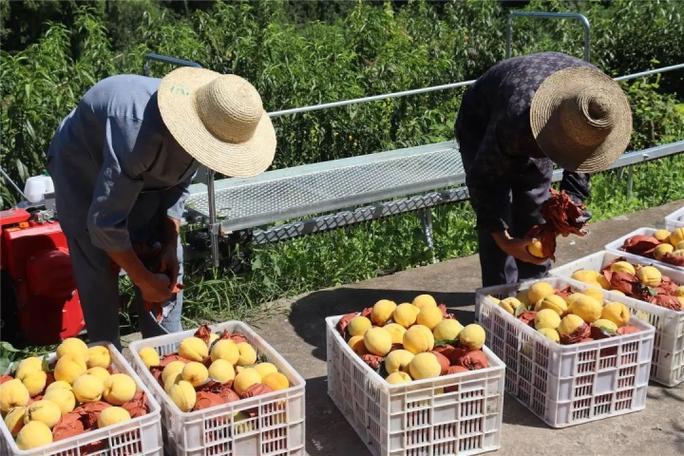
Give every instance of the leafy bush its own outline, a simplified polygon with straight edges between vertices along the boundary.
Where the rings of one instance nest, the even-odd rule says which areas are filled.
[[[141,73],[144,53],[151,51],[191,59],[217,71],[238,73],[256,84],[268,111],[475,78],[505,55],[506,3],[471,0],[444,2],[300,2],[280,0],[249,2],[194,2],[174,3],[141,0],[126,2],[3,2],[1,36],[5,44],[0,54],[2,140],[0,154],[2,165],[18,182],[44,170],[44,154],[59,122],[75,105],[83,92],[97,80],[115,73]],[[420,224],[412,214],[256,250],[251,274],[233,277],[228,285],[213,277],[189,283],[188,302],[198,319],[207,315],[191,303],[207,300],[206,290],[216,290],[215,301],[229,303],[237,309],[284,294],[360,279],[432,261],[421,240]],[[463,90],[450,90],[275,119],[279,144],[274,168],[365,154],[382,150],[449,139]],[[531,10],[581,11],[592,21],[592,61],[611,75],[680,62],[684,39],[683,2],[620,0],[610,2],[534,1],[524,8]],[[624,181],[616,171],[595,177],[592,207],[598,218],[684,196],[682,156],[636,167],[632,196],[625,195]],[[635,130],[630,147],[634,149],[684,138],[684,115],[675,109],[676,97],[665,92],[681,93],[683,71],[624,85],[633,103]],[[553,49],[581,56],[581,26],[564,20],[536,20],[521,18],[514,20],[513,54]],[[442,259],[474,252],[473,215],[468,203],[435,209],[436,257]],[[6,208],[16,199],[4,181],[0,186],[0,204]],[[154,63],[153,74],[160,77],[170,68]]]

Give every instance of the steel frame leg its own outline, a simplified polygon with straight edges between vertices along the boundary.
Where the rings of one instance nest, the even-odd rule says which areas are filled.
[[[434,250],[433,230],[432,221],[432,212],[429,208],[427,209],[423,209],[419,211],[420,220],[421,220],[423,234],[427,245],[430,251],[431,255],[431,260],[434,264],[436,261]]]

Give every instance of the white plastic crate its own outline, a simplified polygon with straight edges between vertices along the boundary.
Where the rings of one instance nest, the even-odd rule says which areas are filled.
[[[519,284],[498,286],[480,289],[476,293],[476,315],[486,329],[491,348],[506,364],[506,390],[552,428],[560,428],[641,410],[645,407],[655,328],[636,319],[632,324],[642,330],[637,333],[571,345],[562,345],[548,339],[501,308],[488,295],[500,298],[516,295],[519,290],[528,288],[536,281],[530,281]],[[558,278],[543,279],[557,289],[571,284]],[[571,285],[578,290],[587,289],[583,284]]]
[[[642,261],[648,261],[654,265],[672,268],[677,270],[684,271],[684,267],[681,267],[666,263],[650,258],[626,252],[621,249],[625,241],[632,236],[641,235],[647,235],[651,236],[655,233],[656,229],[643,227],[645,228],[640,228],[606,245],[604,250],[623,256],[631,261],[639,259]]]
[[[684,381],[684,311],[676,311],[658,306],[639,300],[629,298],[606,291],[606,296],[611,300],[621,299],[630,309],[633,315],[655,327],[655,333],[651,372],[651,379],[666,386],[674,386]],[[563,278],[575,283],[571,278],[572,274],[579,269],[601,270],[608,264],[613,262],[622,256],[606,251],[602,251],[579,259],[550,271],[551,275]],[[684,272],[657,265],[655,267],[679,285],[684,285]],[[635,264],[652,264],[646,257],[629,257],[629,261]]]
[[[336,329],[336,324],[342,316],[326,317],[328,394],[374,456],[471,455],[499,449],[502,425],[505,364],[487,348],[482,348],[489,361],[489,368],[416,381],[406,384],[390,385],[354,353]]]
[[[305,381],[283,357],[246,324],[238,321],[231,321],[211,326],[213,332],[219,333],[225,330],[243,335],[252,346],[289,379],[290,388],[192,412],[181,412],[155,379],[138,354],[143,347],[153,347],[161,356],[176,352],[182,339],[194,335],[195,329],[131,342],[130,349],[134,367],[162,406],[162,422],[164,429],[165,449],[170,456],[305,456]],[[256,412],[253,416],[244,415],[251,411]]]
[[[667,229],[671,231],[677,228],[684,227],[684,206],[665,217],[666,230]]]
[[[0,454],[4,456],[80,456],[83,451],[78,449],[104,441],[106,445],[99,451],[87,451],[88,456],[134,456],[163,455],[162,436],[160,416],[160,406],[138,376],[120,353],[113,345],[105,343],[95,343],[88,346],[102,345],[107,347],[111,354],[111,363],[119,372],[127,374],[133,378],[136,383],[138,390],[144,391],[149,411],[146,415],[102,429],[94,430],[38,448],[30,450],[20,450],[4,422],[0,421]],[[52,353],[48,358],[49,362],[54,362],[56,354]]]

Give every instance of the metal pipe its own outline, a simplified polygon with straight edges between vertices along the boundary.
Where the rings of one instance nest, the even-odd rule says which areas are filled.
[[[436,91],[461,87],[473,84],[476,80],[470,80],[423,88],[365,97],[321,104],[270,112],[269,117],[273,118],[283,116],[344,106],[349,105],[400,97],[425,93]]]
[[[684,69],[684,63],[681,63],[656,69],[643,71],[641,72],[622,76],[614,78],[614,80],[619,81],[629,80],[638,78],[671,71],[680,69]]]
[[[149,73],[150,61],[156,61],[173,65],[180,66],[186,66],[200,68],[203,66],[198,63],[193,61],[159,54],[153,53],[149,53],[144,56],[143,74],[147,76]]]
[[[0,165],[0,172],[3,176],[25,200],[28,200],[27,196],[24,193],[18,186],[4,170]]]
[[[216,209],[215,194],[215,172],[208,168],[207,177],[207,189],[209,220],[209,230],[211,245],[212,264],[215,269],[219,266],[218,235],[219,226],[217,223]]]
[[[584,60],[588,62],[590,61],[590,24],[588,18],[580,13],[564,12],[550,12],[518,11],[516,10],[509,13],[507,25],[507,58],[511,58],[512,24],[512,17],[535,17],[546,18],[575,19],[579,20],[583,27],[584,31]]]

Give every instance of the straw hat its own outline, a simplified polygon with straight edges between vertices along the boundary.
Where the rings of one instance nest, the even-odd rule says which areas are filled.
[[[617,83],[603,73],[593,68],[583,67],[572,67],[555,72],[544,80],[533,97],[530,109],[530,124],[533,135],[538,145],[545,155],[565,169],[580,172],[591,173],[604,170],[624,152],[629,142],[632,129],[632,115],[628,100]]]
[[[263,108],[262,101],[256,89],[246,80],[236,75],[224,75],[207,69],[183,67],[174,70],[162,79],[157,94],[159,110],[164,123],[176,141],[196,160],[209,168],[227,176],[246,177],[260,174],[268,168],[273,160],[276,147],[275,131],[270,119]]]

